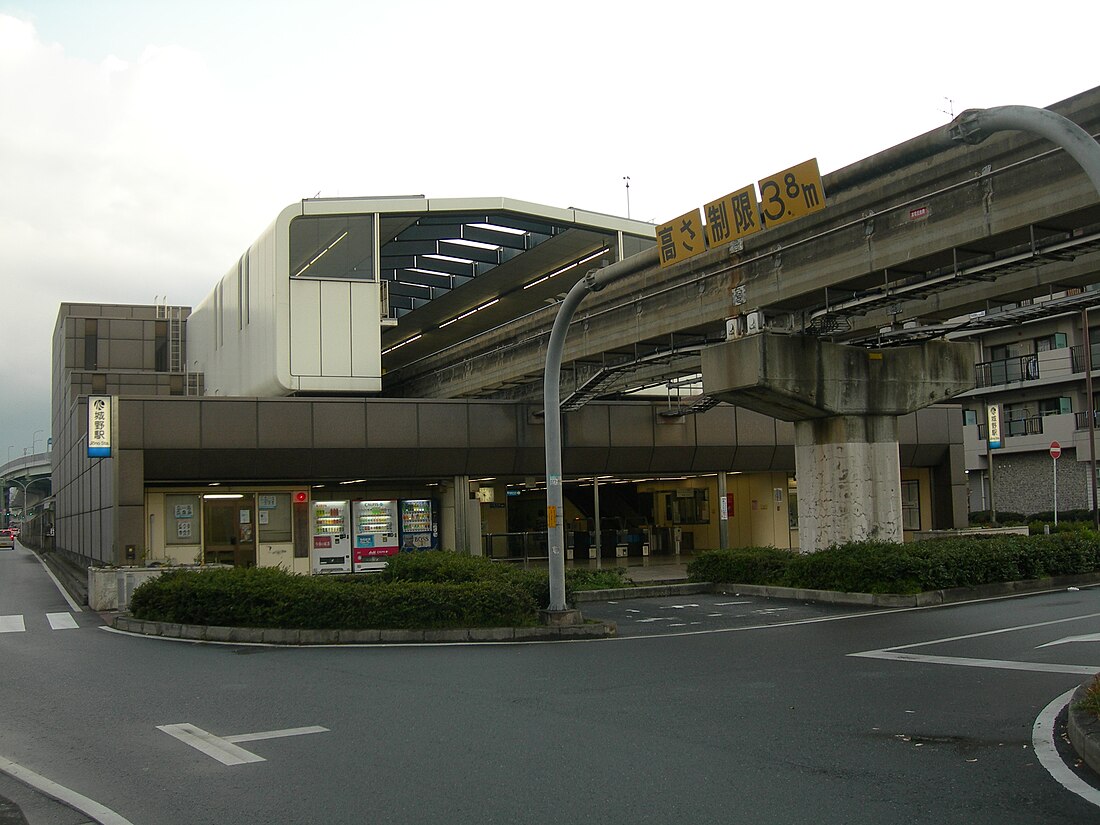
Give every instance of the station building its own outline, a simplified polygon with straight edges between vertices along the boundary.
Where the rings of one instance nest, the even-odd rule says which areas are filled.
[[[212,562],[281,566],[303,573],[376,570],[392,552],[432,547],[510,559],[545,556],[546,496],[541,398],[516,398],[503,386],[475,397],[407,397],[386,383],[386,361],[400,355],[404,365],[480,334],[507,339],[511,321],[543,313],[550,321],[562,294],[588,269],[620,260],[654,245],[654,227],[648,223],[503,199],[446,200],[407,198],[307,199],[285,208],[196,306],[62,304],[53,337],[53,484],[57,549],[91,565]],[[563,453],[569,557],[592,559],[596,485],[601,496],[602,556],[684,554],[721,545],[799,546],[793,424],[722,403],[688,414],[663,398],[634,393],[592,400],[564,414]],[[943,404],[899,418],[904,534],[965,524],[966,503],[961,409]]]

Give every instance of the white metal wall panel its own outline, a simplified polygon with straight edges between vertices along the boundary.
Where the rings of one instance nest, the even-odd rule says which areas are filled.
[[[351,345],[351,374],[356,377],[376,377],[381,375],[380,310],[379,288],[377,282],[351,282]]]
[[[290,363],[291,374],[297,376],[321,376],[321,281],[293,280],[290,284]]]
[[[351,283],[347,282],[335,282],[323,281],[321,285],[321,324],[320,335],[321,357],[321,375],[328,377],[350,377],[352,358],[352,333]]]

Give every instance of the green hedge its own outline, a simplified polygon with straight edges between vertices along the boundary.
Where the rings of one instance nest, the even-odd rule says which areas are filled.
[[[136,588],[131,601],[131,611],[135,618],[186,624],[301,629],[412,629],[458,627],[522,626],[537,623],[539,609],[549,605],[549,582],[546,572],[527,571],[486,559],[447,552],[422,552],[394,555],[383,572],[375,575],[323,576],[298,576],[277,568],[240,568],[204,571],[171,571]],[[590,571],[566,570],[566,596],[577,590],[628,586],[629,582],[617,571]]]
[[[409,581],[378,581],[369,586],[337,578],[296,576],[277,568],[234,569],[206,571],[170,571],[134,590],[130,610],[136,618],[187,624],[302,629],[413,629],[463,627],[520,626],[537,624],[538,605],[527,590],[508,579],[456,582]]]
[[[1076,530],[1049,535],[1023,536],[953,537],[901,544],[878,542],[852,543],[809,554],[759,547],[701,553],[687,568],[692,581],[755,584],[866,593],[907,593],[1100,571],[1100,535],[1090,531]]]

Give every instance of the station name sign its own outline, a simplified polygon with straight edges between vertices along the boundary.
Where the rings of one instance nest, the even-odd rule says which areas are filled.
[[[94,395],[88,397],[88,458],[106,458],[112,455],[112,396],[104,396]]]
[[[697,208],[655,228],[661,268],[685,261],[721,244],[732,242],[765,229],[781,225],[825,208],[825,196],[816,157],[784,170],[705,205],[702,219]]]

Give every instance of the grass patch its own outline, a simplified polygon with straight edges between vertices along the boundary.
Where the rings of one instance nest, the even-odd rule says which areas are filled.
[[[1075,708],[1088,713],[1100,720],[1100,674],[1098,674],[1086,688],[1085,693],[1083,698],[1075,704]]]

